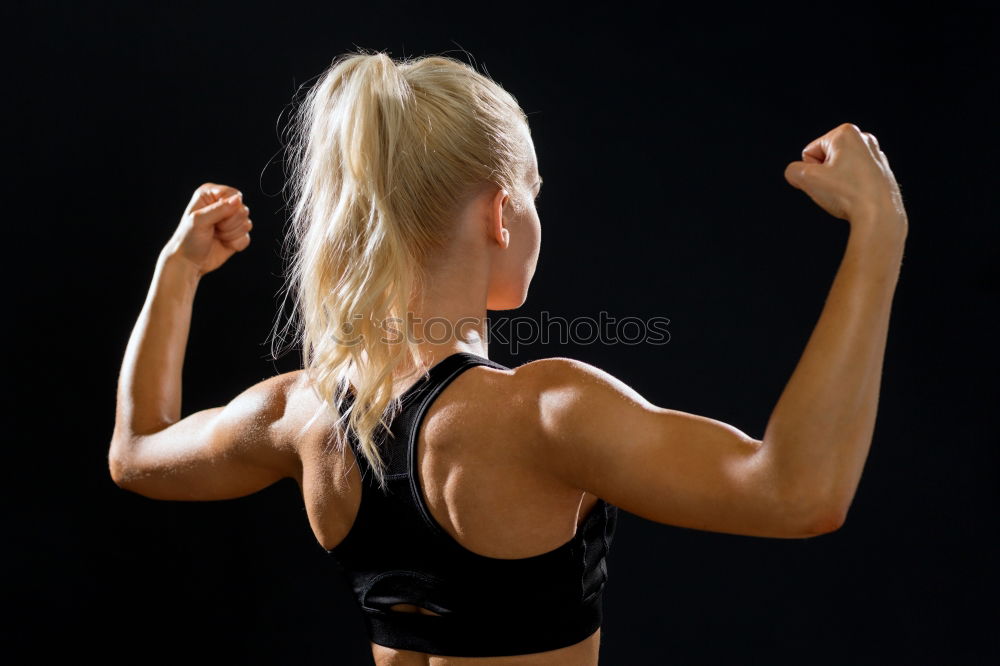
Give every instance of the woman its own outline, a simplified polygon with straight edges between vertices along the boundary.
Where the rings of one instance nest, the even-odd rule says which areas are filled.
[[[337,57],[300,106],[295,126],[291,279],[303,330],[304,368],[259,382],[226,405],[180,418],[181,371],[194,294],[200,278],[248,246],[252,222],[238,190],[209,182],[197,189],[176,232],[159,257],[151,289],[124,356],[108,465],[118,486],[154,499],[209,500],[245,496],[290,476],[300,484],[314,536],[341,566],[358,598],[377,664],[596,665],[607,554],[619,508],[660,523],[726,533],[781,538],[805,538],[834,531],[845,521],[871,443],[889,315],[907,232],[907,218],[893,174],[874,136],[845,123],[809,143],[784,176],[833,216],[850,222],[849,241],[823,312],[760,440],[710,418],[658,407],[600,369],[565,358],[549,358],[510,369],[487,359],[485,311],[518,308],[525,299],[539,251],[540,225],[534,202],[542,182],[526,118],[512,95],[462,62],[436,56],[396,62],[383,53],[358,52]]]

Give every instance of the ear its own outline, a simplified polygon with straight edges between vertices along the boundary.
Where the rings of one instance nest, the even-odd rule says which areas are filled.
[[[506,223],[504,219],[504,209],[510,198],[509,194],[505,189],[499,188],[490,200],[488,223],[489,237],[495,241],[502,249],[506,249],[509,245],[509,231],[506,227]]]

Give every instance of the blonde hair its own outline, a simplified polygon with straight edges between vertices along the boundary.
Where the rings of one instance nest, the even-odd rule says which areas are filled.
[[[305,367],[317,395],[336,416],[338,448],[342,453],[347,427],[355,433],[361,451],[384,489],[385,465],[377,443],[377,429],[386,428],[400,406],[392,391],[398,369],[424,369],[407,315],[412,300],[421,293],[425,260],[453,234],[457,217],[470,198],[490,184],[517,194],[527,157],[518,122],[527,127],[527,118],[514,97],[491,79],[460,60],[441,55],[395,60],[385,53],[360,51],[338,55],[309,91],[293,115],[289,145],[291,220],[283,247],[292,249],[285,288],[293,292]],[[348,393],[347,373],[355,370],[355,399],[342,415],[338,407]],[[510,197],[516,211],[523,205],[519,196]],[[393,334],[387,335],[386,322],[392,322]]]

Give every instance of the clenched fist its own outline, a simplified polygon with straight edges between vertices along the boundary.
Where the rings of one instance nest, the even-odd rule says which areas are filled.
[[[802,152],[803,160],[791,162],[785,169],[785,178],[793,186],[803,191],[822,208],[835,217],[849,221],[853,225],[860,220],[883,219],[888,215],[892,223],[906,230],[906,215],[899,188],[886,156],[881,150],[875,136],[850,123],[844,123],[809,143]]]
[[[244,250],[250,243],[249,231],[252,227],[248,207],[242,202],[242,193],[232,187],[205,182],[194,193],[173,236],[162,252],[190,264],[200,277],[218,268],[236,252]]]

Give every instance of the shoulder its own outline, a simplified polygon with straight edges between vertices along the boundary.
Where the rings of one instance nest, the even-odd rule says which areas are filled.
[[[499,394],[509,419],[518,421],[518,432],[529,435],[527,441],[532,442],[530,459],[540,468],[559,468],[558,477],[564,475],[567,456],[593,456],[587,450],[593,447],[603,448],[614,439],[615,433],[641,426],[648,415],[658,410],[629,386],[608,372],[592,364],[565,357],[551,357],[523,364],[506,373],[499,373],[494,380],[494,395]]]
[[[500,369],[482,365],[471,368],[455,381],[466,385],[459,393],[471,401],[499,399],[507,408],[522,407],[529,412],[544,407],[551,408],[565,403],[568,398],[581,398],[592,392],[615,391],[637,396],[630,388],[602,369],[584,362],[564,357],[552,357],[533,361],[507,369]],[[520,416],[531,416],[528,412]]]
[[[247,427],[276,429],[280,433],[282,429],[288,426],[294,413],[289,407],[295,404],[295,400],[302,392],[305,373],[301,369],[265,378],[246,389],[225,408],[231,411],[230,418],[244,421]]]
[[[246,389],[240,396],[225,408],[229,413],[224,420],[229,423],[239,423],[246,433],[244,441],[267,442],[267,455],[289,476],[298,476],[301,467],[300,454],[301,437],[311,416],[321,404],[312,390],[307,371],[300,369],[265,378]]]
[[[526,363],[515,368],[513,373],[523,381],[532,385],[537,388],[550,388],[554,386],[564,386],[568,384],[579,384],[584,385],[613,383],[622,384],[617,379],[599,367],[579,360],[566,357],[550,357]],[[622,383],[623,388],[629,388]]]
[[[631,387],[601,368],[579,360],[563,357],[552,357],[527,363],[514,369],[511,380],[512,388],[520,393],[530,397],[535,404],[538,417],[546,420],[574,414],[582,408],[591,409],[610,401],[622,401],[647,407],[652,406]]]
[[[289,449],[298,449],[307,432],[314,430],[325,430],[328,426],[326,403],[314,384],[308,371],[303,368],[271,377],[266,383],[265,397],[273,406],[272,417],[277,417],[274,421],[276,432],[276,440],[282,446]]]
[[[537,360],[507,368],[479,365],[469,368],[454,380],[455,390],[446,391],[435,403],[434,414],[448,415],[447,422],[461,421],[471,430],[498,428],[507,433],[509,438],[534,437],[541,434],[547,416],[593,390],[615,384],[617,380],[595,366],[569,358],[554,357]]]

